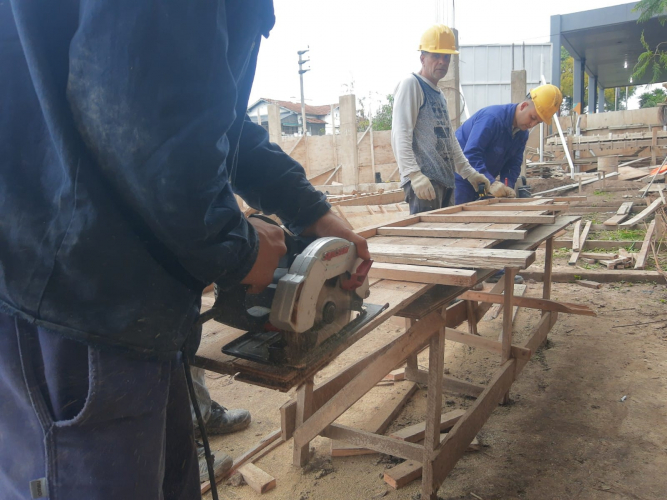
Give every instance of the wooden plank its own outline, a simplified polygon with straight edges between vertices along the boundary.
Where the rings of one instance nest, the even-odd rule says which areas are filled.
[[[391,236],[428,237],[451,238],[471,238],[494,239],[505,239],[520,240],[525,238],[527,230],[499,230],[485,229],[481,230],[462,227],[458,228],[417,227],[394,227],[382,227],[377,229],[377,234]]]
[[[363,423],[358,429],[378,434],[382,434],[389,426],[402,410],[414,393],[418,388],[417,383],[406,381],[394,385],[395,393],[387,395],[388,400],[379,408],[373,412],[371,418]],[[332,456],[347,456],[368,454],[375,453],[375,451],[336,441],[331,441],[331,450]]]
[[[443,384],[442,391],[466,395],[475,397],[482,393],[485,387],[481,385],[468,382],[449,375],[443,375]],[[429,371],[420,369],[410,378],[419,384],[424,385],[428,385],[428,377]]]
[[[297,390],[296,424],[297,428],[302,425],[309,419],[312,413],[313,393],[314,384],[312,378],[308,378]],[[310,440],[306,441],[302,441],[298,446],[295,440],[293,451],[293,464],[302,467],[308,463],[310,454],[309,447]]]
[[[491,212],[471,213],[467,212],[447,215],[435,214],[426,214],[420,216],[421,222],[456,223],[494,223],[511,224],[515,223],[522,224],[553,224],[555,221],[555,215],[541,215],[523,214],[515,215],[500,211],[498,212]]]
[[[503,304],[494,304],[485,315],[482,319],[484,321],[490,321],[496,319],[500,313],[504,309]],[[526,284],[514,284],[514,296],[523,296],[527,288]],[[513,308],[512,320],[515,318],[519,308],[515,305]]]
[[[625,270],[612,270],[590,271],[582,269],[578,269],[571,271],[554,271],[552,277],[553,282],[568,283],[573,283],[575,279],[584,279],[598,281],[604,283],[618,282],[623,281],[635,283],[639,283],[652,282],[660,284],[667,284],[665,277],[658,271],[642,271],[640,270],[629,272]],[[524,279],[533,279],[537,281],[543,281],[543,271],[530,271],[521,273]]]
[[[581,221],[582,220],[580,220],[575,223],[573,230],[572,247],[573,252],[574,251],[579,251],[581,247],[580,239]]]
[[[584,280],[575,280],[576,283],[584,287],[596,289],[600,289],[602,287],[601,283],[595,282],[596,281]]]
[[[252,463],[248,463],[239,468],[238,471],[243,477],[246,483],[256,492],[260,494],[266,493],[276,487],[276,479]]]
[[[277,429],[266,436],[256,444],[234,460],[232,467],[226,474],[222,475],[215,474],[216,480],[216,484],[223,480],[223,479],[232,475],[238,468],[252,460],[254,456],[275,441],[281,438],[281,429]],[[211,488],[211,482],[207,481],[201,484],[201,494],[208,492]]]
[[[568,185],[555,188],[536,193],[533,195],[535,196],[564,191],[577,188],[579,185],[579,183],[574,183]],[[597,182],[602,179],[592,178],[581,183],[582,186]],[[617,171],[606,175],[606,179],[612,178],[619,175]]]
[[[466,413],[457,423],[448,434],[441,446],[433,464],[435,473],[431,489],[436,492],[439,487],[487,420],[503,396],[509,389],[514,380],[517,360],[511,358],[499,368],[483,393],[477,399]]]
[[[614,216],[606,220],[603,224],[606,226],[616,226],[628,217],[629,217],[633,204],[633,202],[625,202],[621,204],[621,205]]]
[[[606,253],[584,252],[580,252],[580,257],[583,258],[593,259],[597,260],[604,259],[614,259],[618,257],[618,254],[612,253]]]
[[[440,267],[471,268],[498,268],[504,266],[509,266],[523,269],[535,261],[535,254],[531,251],[508,250],[480,248],[436,247],[430,246],[408,245],[390,245],[374,243],[371,239],[369,243],[369,250],[375,260],[379,262],[402,264],[429,265]]]
[[[385,470],[383,480],[394,489],[399,489],[422,476],[422,465],[420,462],[412,460],[406,460],[406,461],[392,468]],[[480,449],[478,440],[475,437],[468,447],[468,451],[476,451]],[[440,434],[441,443],[446,438],[447,433]]]
[[[628,221],[621,223],[620,226],[624,227],[633,225],[637,223],[653,213],[663,204],[662,200],[659,198],[654,201],[645,209],[639,214]]]
[[[569,205],[564,203],[560,204],[531,205],[523,204],[500,204],[474,207],[464,206],[464,211],[484,212],[495,211],[519,211],[523,212],[528,211],[563,211],[568,210]]]
[[[369,273],[369,277],[418,283],[459,286],[470,287],[475,285],[477,281],[477,274],[474,270],[442,268],[442,267],[419,266],[403,264],[397,264],[378,262],[374,262]]]
[[[648,252],[651,246],[651,242],[655,229],[656,224],[656,220],[654,218],[649,225],[640,251],[637,257],[636,263],[634,269],[641,270],[645,268]]]
[[[369,448],[378,452],[409,459],[421,459],[423,455],[423,447],[419,445],[405,441],[396,440],[390,437],[355,429],[347,426],[336,424],[330,424],[320,431],[321,435],[328,438],[347,442],[362,448]],[[299,430],[298,428],[295,435],[296,439]]]
[[[580,243],[581,248],[585,242],[592,225],[592,221],[587,221],[585,226],[581,234]],[[580,251],[575,251],[572,255],[568,262],[569,265],[575,265],[580,255]]]
[[[558,302],[542,298],[526,297],[512,297],[512,303],[521,307],[562,312],[569,314],[592,316],[596,316],[595,312],[586,306],[572,303]],[[471,291],[467,291],[459,296],[463,300],[476,300],[485,302],[502,303],[505,301],[505,295],[483,292]]]
[[[418,442],[424,439],[426,422],[421,422],[399,430],[391,434],[390,437],[401,440],[412,442]],[[440,431],[446,431],[453,427],[459,419],[465,414],[465,410],[458,409],[442,414],[440,418]]]
[[[318,410],[301,426],[294,431],[294,446],[298,447],[308,443],[338,417],[367,392],[400,362],[404,360],[413,352],[425,346],[433,332],[443,325],[444,321],[439,311],[435,311],[419,321],[410,329],[391,343],[389,348],[381,358],[376,359],[370,363],[349,383],[338,392]]]
[[[446,331],[446,340],[448,340],[464,344],[473,347],[481,348],[498,353],[502,353],[502,343],[480,336],[473,335],[453,329],[447,328]],[[530,359],[532,352],[521,347],[512,345],[511,348],[512,357],[520,359]]]

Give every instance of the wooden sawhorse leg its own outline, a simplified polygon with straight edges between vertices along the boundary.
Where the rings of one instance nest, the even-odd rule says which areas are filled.
[[[302,384],[297,390],[296,428],[300,427],[312,414],[313,404],[313,389],[314,385],[312,377]],[[295,439],[293,453],[293,465],[303,467],[308,463],[310,456],[310,441],[303,443],[298,443]]]
[[[502,347],[502,353],[501,364],[503,364],[511,358],[512,339],[513,319],[513,304],[514,278],[517,273],[517,269],[505,267],[505,278],[503,312]],[[507,404],[509,401],[509,390],[502,398],[502,404]]]

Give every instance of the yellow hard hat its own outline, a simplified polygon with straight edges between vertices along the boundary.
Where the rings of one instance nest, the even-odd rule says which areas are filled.
[[[535,107],[537,113],[544,123],[550,123],[554,114],[559,110],[563,99],[562,94],[558,87],[550,84],[546,84],[530,90],[530,95]]]
[[[445,54],[460,54],[456,49],[455,35],[450,28],[441,24],[436,24],[425,31],[421,38],[419,48],[418,50],[432,53]]]

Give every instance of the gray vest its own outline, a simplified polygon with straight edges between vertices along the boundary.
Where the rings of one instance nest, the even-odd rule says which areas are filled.
[[[424,101],[419,111],[413,134],[412,148],[418,165],[422,173],[432,181],[449,188],[454,188],[455,184],[454,177],[454,166],[452,146],[452,131],[445,98],[442,92],[435,90],[418,76],[413,74],[421,86],[424,96]]]

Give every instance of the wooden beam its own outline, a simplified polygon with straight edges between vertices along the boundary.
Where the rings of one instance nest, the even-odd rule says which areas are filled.
[[[427,237],[453,238],[490,239],[500,239],[521,240],[525,238],[527,230],[513,230],[473,229],[464,227],[458,228],[418,227],[403,227],[401,228],[383,227],[377,229],[377,234],[381,235],[392,236]]]
[[[500,203],[491,205],[474,207],[470,206],[463,206],[464,211],[484,212],[493,211],[542,211],[540,212],[549,211],[564,211],[568,210],[569,206],[568,204],[552,204],[538,205],[516,204],[509,204]]]
[[[573,229],[572,248],[573,251],[579,251],[581,247],[580,241],[581,221],[582,220],[578,220],[575,224]]]
[[[223,475],[216,474],[216,484],[223,480],[223,479],[232,475],[238,468],[252,460],[255,456],[257,454],[272,443],[281,438],[281,429],[277,429],[272,432],[263,438],[256,444],[235,459],[232,466],[228,472]],[[208,492],[211,488],[211,483],[207,481],[201,484],[201,494]]]
[[[470,346],[484,349],[498,353],[502,353],[502,345],[500,342],[483,337],[469,334],[454,329],[446,328],[446,340],[461,343]],[[520,359],[530,359],[532,354],[531,351],[518,346],[512,345],[511,348],[512,357]]]
[[[439,267],[472,268],[497,268],[505,265],[522,269],[529,266],[535,259],[535,253],[531,251],[510,250],[478,248],[442,247],[411,245],[391,245],[379,243],[369,240],[369,250],[376,262],[403,264],[430,265]]]
[[[500,367],[484,391],[447,435],[438,452],[433,464],[434,470],[433,483],[427,488],[431,491],[437,491],[446,477],[466,450],[498,404],[502,397],[509,389],[514,380],[517,360],[510,359]]]
[[[435,214],[427,214],[419,216],[422,222],[459,223],[482,223],[515,224],[555,224],[555,215],[530,215],[532,214],[509,215],[502,211],[497,213],[491,212],[485,212],[477,214],[467,212],[463,213],[447,215]]]
[[[303,446],[308,443],[338,417],[365,394],[390,371],[400,362],[406,359],[408,355],[426,345],[431,335],[445,323],[439,311],[435,311],[419,321],[405,333],[389,344],[389,347],[382,357],[374,360],[370,363],[349,383],[345,386],[299,427],[294,432],[294,448]]]
[[[551,189],[536,193],[533,195],[535,196],[564,191],[577,188],[579,185],[579,183],[570,184]],[[597,182],[602,179],[592,178],[581,183],[582,186]],[[617,171],[606,175],[607,180],[608,179],[619,175]]]
[[[596,316],[596,313],[586,306],[572,303],[557,302],[541,298],[525,297],[513,297],[512,302],[516,306],[543,310],[563,312],[569,314],[592,316]],[[475,300],[494,303],[504,303],[505,299],[505,295],[473,291],[467,291],[459,297],[463,300]]]
[[[477,273],[473,270],[411,265],[374,262],[369,273],[369,277],[419,283],[471,287],[475,285],[477,281]]]
[[[637,256],[636,263],[633,269],[642,270],[645,268],[648,252],[651,245],[651,240],[652,240],[657,220],[653,219],[650,224],[648,228],[640,251]]]
[[[578,269],[570,271],[554,271],[552,275],[552,281],[562,283],[572,283],[578,278],[606,283],[617,282],[623,281],[635,283],[654,282],[660,284],[667,284],[667,279],[658,271],[643,271],[613,270],[591,271],[583,269]],[[522,276],[526,279],[533,279],[539,282],[543,280],[543,271],[522,271]]]
[[[309,419],[312,413],[313,393],[313,389],[314,385],[312,377],[302,384],[297,390],[296,424],[297,428],[302,425]],[[306,441],[302,441],[298,446],[295,440],[293,451],[293,465],[302,467],[307,464],[309,460],[309,446],[310,440]]]
[[[391,438],[412,442],[418,442],[424,439],[426,422],[422,422],[406,427],[395,432],[390,435]],[[465,410],[458,409],[441,415],[440,420],[440,431],[446,431],[453,427],[460,418],[465,414]]]
[[[419,386],[413,382],[405,381],[394,385],[395,393],[386,395],[387,401],[379,408],[373,412],[371,418],[363,423],[358,429],[361,430],[378,434],[382,434],[389,426],[402,410]],[[375,451],[344,443],[333,440],[331,443],[331,454],[336,457],[343,456],[362,455],[375,453]]]
[[[629,216],[633,206],[633,202],[623,202],[614,216],[604,221],[603,225],[608,226],[615,227]]]
[[[449,375],[443,375],[443,382],[442,391],[447,392],[461,394],[475,397],[482,393],[485,387],[481,385],[468,382]],[[427,385],[429,372],[426,370],[418,369],[417,371],[410,379],[422,385]]]
[[[373,449],[378,452],[403,458],[416,460],[420,460],[423,455],[423,447],[419,445],[405,441],[397,440],[387,436],[384,436],[338,424],[330,424],[320,431],[320,435],[336,440],[345,441],[360,447]],[[295,435],[296,439],[299,430],[298,428]]]
[[[266,493],[276,487],[276,479],[258,467],[251,463],[248,463],[239,468],[238,471],[243,477],[246,483],[256,492],[260,494]]]
[[[653,213],[663,204],[662,199],[659,198],[654,201],[645,209],[639,214],[633,218],[618,225],[622,227],[630,226],[635,224],[642,220]]]
[[[587,221],[585,226],[581,234],[580,243],[581,248],[585,242],[592,225],[592,221]],[[568,262],[569,265],[575,265],[580,255],[580,251],[575,251],[572,255]]]

